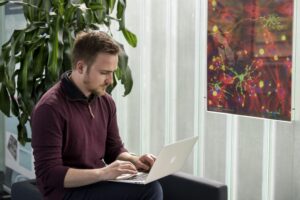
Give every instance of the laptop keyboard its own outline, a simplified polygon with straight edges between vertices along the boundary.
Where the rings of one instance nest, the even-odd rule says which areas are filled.
[[[142,181],[146,179],[148,175],[148,173],[139,172],[138,174],[127,179],[128,180]]]

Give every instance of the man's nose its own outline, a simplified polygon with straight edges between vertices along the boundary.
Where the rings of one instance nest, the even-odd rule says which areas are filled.
[[[113,79],[114,73],[110,73],[108,74],[107,75],[106,80],[106,84],[109,85],[111,85],[113,83]]]

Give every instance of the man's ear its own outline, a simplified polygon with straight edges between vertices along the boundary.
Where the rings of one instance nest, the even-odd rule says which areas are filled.
[[[76,70],[81,74],[85,73],[84,72],[84,68],[86,67],[86,65],[83,61],[79,60],[76,64]]]

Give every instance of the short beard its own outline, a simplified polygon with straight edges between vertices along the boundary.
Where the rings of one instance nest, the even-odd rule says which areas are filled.
[[[89,78],[89,71],[86,71],[86,72],[83,79],[83,84],[88,85],[90,83]],[[98,96],[102,96],[106,94],[106,89],[104,93],[101,92],[103,91],[99,92],[98,90],[94,89],[95,90],[90,90],[91,94]],[[105,86],[107,86],[106,84]]]
[[[100,92],[99,92],[96,90],[92,90],[92,94],[96,96],[103,96],[106,92],[104,94]]]

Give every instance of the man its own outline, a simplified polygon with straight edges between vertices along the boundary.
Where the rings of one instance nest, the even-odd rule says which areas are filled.
[[[61,80],[46,92],[34,108],[31,118],[32,134],[32,144],[35,161],[35,169],[38,186],[45,199],[57,200],[62,199],[156,199],[162,199],[162,190],[160,184],[156,182],[145,185],[126,184],[106,181],[117,177],[123,174],[136,174],[138,170],[148,171],[155,161],[155,157],[149,153],[139,157],[129,154],[123,145],[118,130],[115,104],[111,96],[106,93],[106,87],[113,83],[113,74],[117,67],[119,47],[110,36],[102,32],[80,33],[76,38],[72,55],[72,71],[63,74]]]

